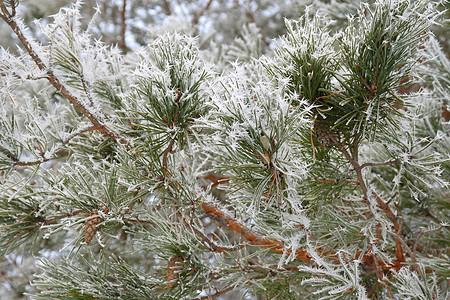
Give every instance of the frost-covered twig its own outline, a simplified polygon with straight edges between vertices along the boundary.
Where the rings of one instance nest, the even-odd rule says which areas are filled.
[[[39,229],[43,226],[52,224],[58,222],[60,219],[77,215],[84,212],[81,210],[77,210],[70,214],[65,213],[64,215],[54,217],[50,219],[45,219],[41,217],[32,217],[32,216],[36,211],[36,209],[31,212],[26,217],[16,222],[19,223],[25,220],[25,219],[32,218],[35,223],[40,223],[32,227],[25,231],[16,233],[14,237],[7,241],[6,244],[9,244],[21,236],[25,234],[28,234],[35,231]]]
[[[80,73],[79,77],[84,91],[85,91],[86,96],[88,99],[91,106],[95,105],[91,95],[87,85],[87,83],[84,77],[83,73]]]
[[[387,203],[385,203],[374,191],[373,193],[373,197],[374,196],[376,201],[380,207],[382,209],[393,224],[395,232],[397,236],[396,241],[396,253],[397,263],[400,263],[405,261],[404,255],[403,252],[401,238],[400,225],[397,218]]]
[[[334,143],[344,155],[353,167],[358,179],[358,182],[362,190],[364,197],[365,202],[368,202],[368,189],[365,183],[364,178],[362,173],[363,165],[358,164],[358,148],[357,141],[355,141],[353,146],[354,150],[353,153],[353,157],[342,144],[333,137],[332,138]],[[404,257],[401,239],[400,225],[395,215],[392,211],[388,204],[386,203],[373,191],[372,194],[375,198],[376,202],[385,213],[389,219],[393,224],[395,232],[397,236],[395,239],[396,246],[396,250],[395,254],[397,259],[397,265],[405,261],[405,257]]]
[[[170,178],[171,176],[168,170],[168,164],[167,166],[168,160],[168,154],[171,153],[172,153],[172,149],[175,141],[172,139],[169,144],[165,151],[163,153],[162,162],[163,170],[166,176]]]
[[[15,165],[20,166],[29,166],[38,165],[48,161],[55,158],[55,154],[56,155],[61,151],[64,146],[68,144],[71,140],[77,136],[86,132],[88,132],[96,130],[96,126],[89,126],[89,127],[81,129],[75,132],[70,135],[65,140],[61,141],[61,143],[57,148],[53,150],[51,154],[47,155],[46,156],[44,152],[40,145],[38,145],[40,150],[40,152],[42,159],[33,161],[22,161],[18,158],[9,153],[5,153],[5,155],[15,163]]]
[[[202,242],[212,251],[219,252],[236,251],[246,246],[242,244],[234,246],[221,246],[210,240],[202,231],[197,228],[189,221],[185,215],[182,215],[181,217],[184,223],[201,238]]]
[[[419,243],[422,237],[426,234],[432,233],[433,232],[438,231],[442,229],[446,226],[445,224],[441,224],[439,227],[432,229],[427,230],[423,230],[423,228],[420,229],[420,232],[416,239],[415,243],[412,250],[412,258],[413,262],[416,262],[416,258],[417,250]],[[448,227],[448,224],[447,226]]]
[[[89,119],[96,129],[113,140],[128,147],[131,147],[130,141],[123,137],[117,132],[110,128],[97,116],[93,113],[80,102],[78,98],[70,93],[53,71],[47,67],[35,51],[15,19],[15,7],[12,3],[12,12],[10,13],[5,6],[4,1],[0,0],[0,9],[2,12],[0,16],[10,27],[16,35],[32,59],[40,70],[46,72],[48,81],[53,85],[58,92],[62,95],[77,109],[85,116]],[[14,0],[9,2],[14,3]]]

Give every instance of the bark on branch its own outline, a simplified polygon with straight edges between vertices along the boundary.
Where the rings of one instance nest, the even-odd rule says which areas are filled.
[[[232,217],[228,215],[211,203],[205,202],[201,206],[205,211],[211,214],[215,217],[223,221],[227,224],[227,227],[240,234],[248,241],[253,245],[257,246],[261,246],[275,252],[280,253],[285,253],[288,255],[293,251],[289,249],[286,249],[285,245],[281,242],[276,240],[269,239],[260,235],[252,229],[247,227]],[[304,250],[296,250],[296,259],[301,260],[307,262],[311,260],[310,255]]]

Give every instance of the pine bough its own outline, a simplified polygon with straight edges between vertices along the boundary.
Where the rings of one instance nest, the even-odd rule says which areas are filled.
[[[256,48],[248,50],[255,55],[225,66],[214,64],[198,46],[198,39],[178,34],[164,34],[149,45],[127,55],[95,39],[80,26],[80,3],[53,16],[54,22],[38,24],[47,44],[35,41],[18,15],[17,1],[0,1],[0,18],[9,25],[23,47],[17,55],[0,48],[0,254],[7,255],[32,254],[41,257],[32,284],[38,291],[30,296],[35,299],[213,299],[233,291],[244,298],[262,294],[268,299],[445,299],[448,294],[448,187],[449,169],[448,100],[449,64],[430,29],[441,17],[436,3],[425,1],[378,1],[371,5],[365,4],[338,30],[330,30],[328,17],[307,11],[301,19],[286,21],[287,34],[278,41],[272,54],[260,57]],[[232,50],[235,59],[240,46],[257,47],[251,26]]]

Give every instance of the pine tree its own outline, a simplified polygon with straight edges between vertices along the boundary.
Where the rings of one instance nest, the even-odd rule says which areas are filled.
[[[446,299],[448,295],[449,181],[449,60],[433,30],[443,21],[442,3],[431,1],[380,0],[364,4],[330,2],[304,8],[301,0],[297,4],[302,15],[265,29],[263,25],[280,21],[254,18],[231,43],[231,27],[209,40],[200,32],[203,14],[212,19],[221,11],[209,0],[193,18],[191,27],[173,17],[152,26],[146,39],[135,31],[130,45],[125,41],[125,21],[118,40],[99,38],[99,24],[82,18],[87,8],[80,1],[45,20],[38,21],[31,32],[21,14],[30,3],[13,0],[0,0],[0,18],[15,37],[20,50],[0,48],[0,271],[19,260],[14,268],[0,273],[6,280],[0,290],[15,300],[13,292],[34,299],[253,299]],[[273,1],[254,2],[267,13],[274,10]],[[237,13],[229,22],[241,27]],[[175,6],[164,0],[166,12]],[[275,43],[269,39],[284,31]],[[17,279],[21,276],[30,280],[30,285]]]

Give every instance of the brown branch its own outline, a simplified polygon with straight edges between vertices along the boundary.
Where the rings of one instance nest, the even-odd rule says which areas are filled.
[[[114,141],[126,146],[128,149],[132,143],[115,131],[111,129],[97,116],[89,110],[80,102],[78,98],[71,94],[52,70],[47,67],[33,49],[31,45],[14,19],[12,14],[9,13],[3,1],[0,1],[0,9],[2,12],[0,16],[10,27],[16,35],[24,47],[27,52],[40,70],[46,72],[47,78],[51,85],[53,85],[58,92],[62,95],[79,111],[86,117],[88,118],[97,130]]]
[[[315,148],[313,138],[313,129],[311,126],[310,131],[310,140],[312,148],[313,156],[313,163],[315,163],[316,159],[315,152]]]
[[[275,252],[280,253],[286,253],[289,255],[293,250],[286,249],[284,244],[280,241],[269,239],[260,235],[252,229],[247,227],[232,217],[223,212],[211,203],[205,202],[200,206],[206,211],[214,216],[214,217],[223,221],[227,224],[227,227],[239,233],[253,245],[257,246],[261,246]],[[296,250],[296,259],[301,260],[307,262],[311,260],[310,255],[304,250]]]
[[[217,186],[221,184],[228,184],[230,180],[228,177],[220,175],[211,174],[207,174],[207,175],[200,177],[201,178],[206,180],[211,181],[211,186],[212,188]]]
[[[363,77],[358,65],[355,65],[355,71],[356,69],[358,76],[359,74],[360,79],[363,84],[367,89],[369,92],[373,94],[377,92],[377,91],[376,87],[371,87]]]
[[[331,137],[332,141],[344,155],[349,162],[350,162],[353,167],[355,172],[356,172],[358,180],[358,184],[359,184],[362,190],[364,196],[364,200],[367,204],[368,198],[368,189],[365,183],[362,173],[362,169],[358,162],[358,152],[356,146],[355,147],[355,152],[353,158],[350,154],[340,142],[336,140],[332,135]]]
[[[5,243],[8,244],[14,241],[21,236],[35,231],[43,225],[37,225],[34,227],[29,229],[29,230],[22,232],[15,233],[17,234],[12,238]]]
[[[127,50],[128,48],[126,45],[125,35],[126,33],[126,10],[127,0],[123,0],[122,5],[121,14],[120,12],[121,20],[121,27],[120,36],[119,47],[123,50]]]
[[[169,144],[165,151],[163,153],[162,163],[163,169],[164,172],[167,177],[171,178],[171,176],[168,170],[168,154],[172,152],[172,150],[174,143],[174,141],[176,140],[172,139]]]
[[[170,6],[170,4],[167,0],[163,0],[163,4],[166,15],[170,15],[172,14]]]
[[[14,16],[16,15],[16,9],[15,0],[10,0],[11,9],[12,11],[11,15]]]
[[[404,257],[401,239],[400,225],[398,222],[397,218],[387,203],[386,203],[374,192],[372,192],[373,197],[374,196],[377,203],[387,216],[393,224],[395,232],[398,235],[396,239],[395,237],[396,251],[395,253],[397,261],[393,264],[399,268],[401,263],[405,261],[405,257]],[[344,155],[347,159],[352,165],[357,175],[358,181],[363,193],[364,197],[364,202],[370,206],[370,202],[368,200],[368,189],[365,183],[362,173],[362,166],[358,162],[358,148],[355,141],[354,148],[353,158],[341,143],[337,141],[332,137],[334,143]]]
[[[142,220],[137,217],[135,217],[135,219],[126,218],[122,218],[122,219],[124,222],[128,222],[134,224],[145,225],[143,224],[148,225],[154,225],[154,222],[150,221],[148,221]]]
[[[328,98],[334,95],[339,93],[343,93],[344,91],[345,90],[340,90],[338,91],[332,92],[331,94],[323,96],[316,98],[313,102],[314,104],[317,100],[321,99]]]
[[[195,233],[199,236],[204,244],[212,251],[218,252],[222,252],[235,251],[241,249],[247,245],[242,244],[233,246],[220,246],[215,243],[208,238],[202,231],[197,228],[189,221],[185,215],[181,215],[181,217],[184,223]]]
[[[426,216],[427,216],[434,220],[436,223],[441,224],[443,223],[440,219],[433,215],[431,211],[427,208],[423,208],[421,209],[425,212]]]
[[[398,235],[396,239],[395,238],[396,248],[396,253],[397,263],[405,262],[405,258],[403,252],[402,244],[400,236],[400,225],[397,219],[397,218],[387,203],[385,203],[374,191],[373,193],[372,192],[373,196],[374,196],[376,201],[380,207],[391,221],[393,224],[395,232],[394,233]]]
[[[212,2],[212,0],[209,0],[203,9],[196,15],[192,21],[192,23],[194,26],[198,24],[199,20],[209,8]]]
[[[336,180],[321,178],[316,179],[317,182],[324,183],[330,183],[337,184],[341,181],[340,180]],[[348,183],[355,183],[353,184],[359,185],[359,181],[357,180],[347,180],[343,182]]]
[[[142,199],[140,198],[135,198],[125,211],[122,213],[122,217],[123,216],[129,213],[133,209],[136,204],[137,203],[142,201]],[[141,189],[139,186],[136,189],[135,193],[134,193],[133,197],[136,197]]]
[[[401,235],[398,234],[390,231],[387,231],[390,235],[399,240],[403,246],[403,250],[404,248],[406,252],[411,258],[413,256],[413,252],[412,251],[408,245],[404,240]]]
[[[14,0],[10,0],[9,2],[11,6],[11,13],[9,13],[9,12],[6,8],[3,1],[0,1],[0,7],[3,14],[0,14],[0,18],[4,19],[9,17],[11,18],[15,16],[16,14],[16,9],[15,2]]]
[[[368,217],[364,215],[360,212],[356,210],[353,204],[354,201],[351,200],[341,199],[341,201],[349,203],[350,207],[351,207],[352,211],[359,215],[362,219],[367,220],[368,218]]]
[[[28,75],[24,78],[17,74],[13,72],[9,73],[15,78],[23,81],[26,80],[34,80],[47,79],[47,81],[49,77],[47,76],[39,76],[35,77],[30,75]],[[2,72],[1,74],[0,72],[0,76],[5,77],[9,75],[7,74]]]
[[[257,158],[259,158],[264,165],[269,165],[271,160],[270,156],[267,156],[267,157],[263,155],[258,151],[251,145],[248,143],[245,144],[254,152],[254,153]]]

